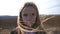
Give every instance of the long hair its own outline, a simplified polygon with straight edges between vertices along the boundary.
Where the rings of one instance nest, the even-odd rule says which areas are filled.
[[[23,23],[23,20],[22,20],[22,15],[21,16],[22,12],[25,7],[33,7],[36,10],[36,13],[37,13],[37,17],[36,17],[36,23],[34,24],[35,27],[35,24],[37,25],[42,24],[40,23],[39,14],[38,12],[37,6],[33,3],[32,2],[28,2],[24,4],[23,8],[21,10],[18,17],[18,22],[17,23],[19,27],[21,23]],[[37,22],[38,24],[36,24]],[[19,30],[19,29],[18,29]],[[19,33],[19,32],[18,33]]]

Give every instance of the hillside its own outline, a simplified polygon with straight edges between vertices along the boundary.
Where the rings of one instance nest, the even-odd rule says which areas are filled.
[[[0,34],[9,34],[11,30],[17,26],[17,16],[0,16]],[[7,33],[7,31],[8,31],[8,32]]]
[[[0,16],[0,34],[9,34],[12,30],[13,29],[17,27],[17,16]],[[40,15],[40,20],[42,23],[45,19],[46,21],[44,23],[44,25],[48,25],[47,27],[52,26],[55,24],[57,24],[55,25],[60,27],[60,15],[44,15]],[[54,17],[50,19],[51,16],[52,17],[53,16],[54,16]],[[52,22],[52,20],[53,20],[53,21]],[[46,23],[47,21],[47,24]],[[52,23],[53,22],[55,23]],[[49,18],[49,19],[48,19],[48,18]],[[47,19],[47,20],[46,20],[46,19]]]

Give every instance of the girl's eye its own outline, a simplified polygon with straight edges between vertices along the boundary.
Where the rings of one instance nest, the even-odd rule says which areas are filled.
[[[23,14],[23,16],[29,16],[27,14]]]
[[[33,16],[36,14],[32,13],[32,17]]]

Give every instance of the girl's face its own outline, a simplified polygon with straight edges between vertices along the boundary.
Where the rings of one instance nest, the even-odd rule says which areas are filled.
[[[22,19],[25,25],[29,26],[30,27],[35,23],[37,14],[36,15],[37,10],[36,12],[35,8],[31,7],[25,7],[22,12]]]

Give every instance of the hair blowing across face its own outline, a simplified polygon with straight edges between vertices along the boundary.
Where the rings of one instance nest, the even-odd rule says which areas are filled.
[[[23,22],[22,17],[22,12],[25,7],[33,7],[36,11],[37,17],[36,18],[36,22],[37,23],[33,24],[33,28],[36,28],[41,24],[40,21],[39,15],[37,7],[34,3],[30,2],[26,2],[28,3],[25,3],[19,14],[18,19],[18,24],[17,22],[18,26],[22,25]],[[23,26],[24,26],[24,25],[23,24]],[[19,32],[18,31],[18,33],[19,33]]]
[[[40,24],[39,15],[37,7],[34,3],[30,2],[26,2],[28,3],[25,3],[21,11],[20,10],[19,19],[20,22],[18,23],[22,23],[23,22],[22,17],[22,12],[25,7],[33,7],[36,11],[37,17],[36,18],[36,22]],[[35,24],[34,23],[34,25],[35,25]]]

